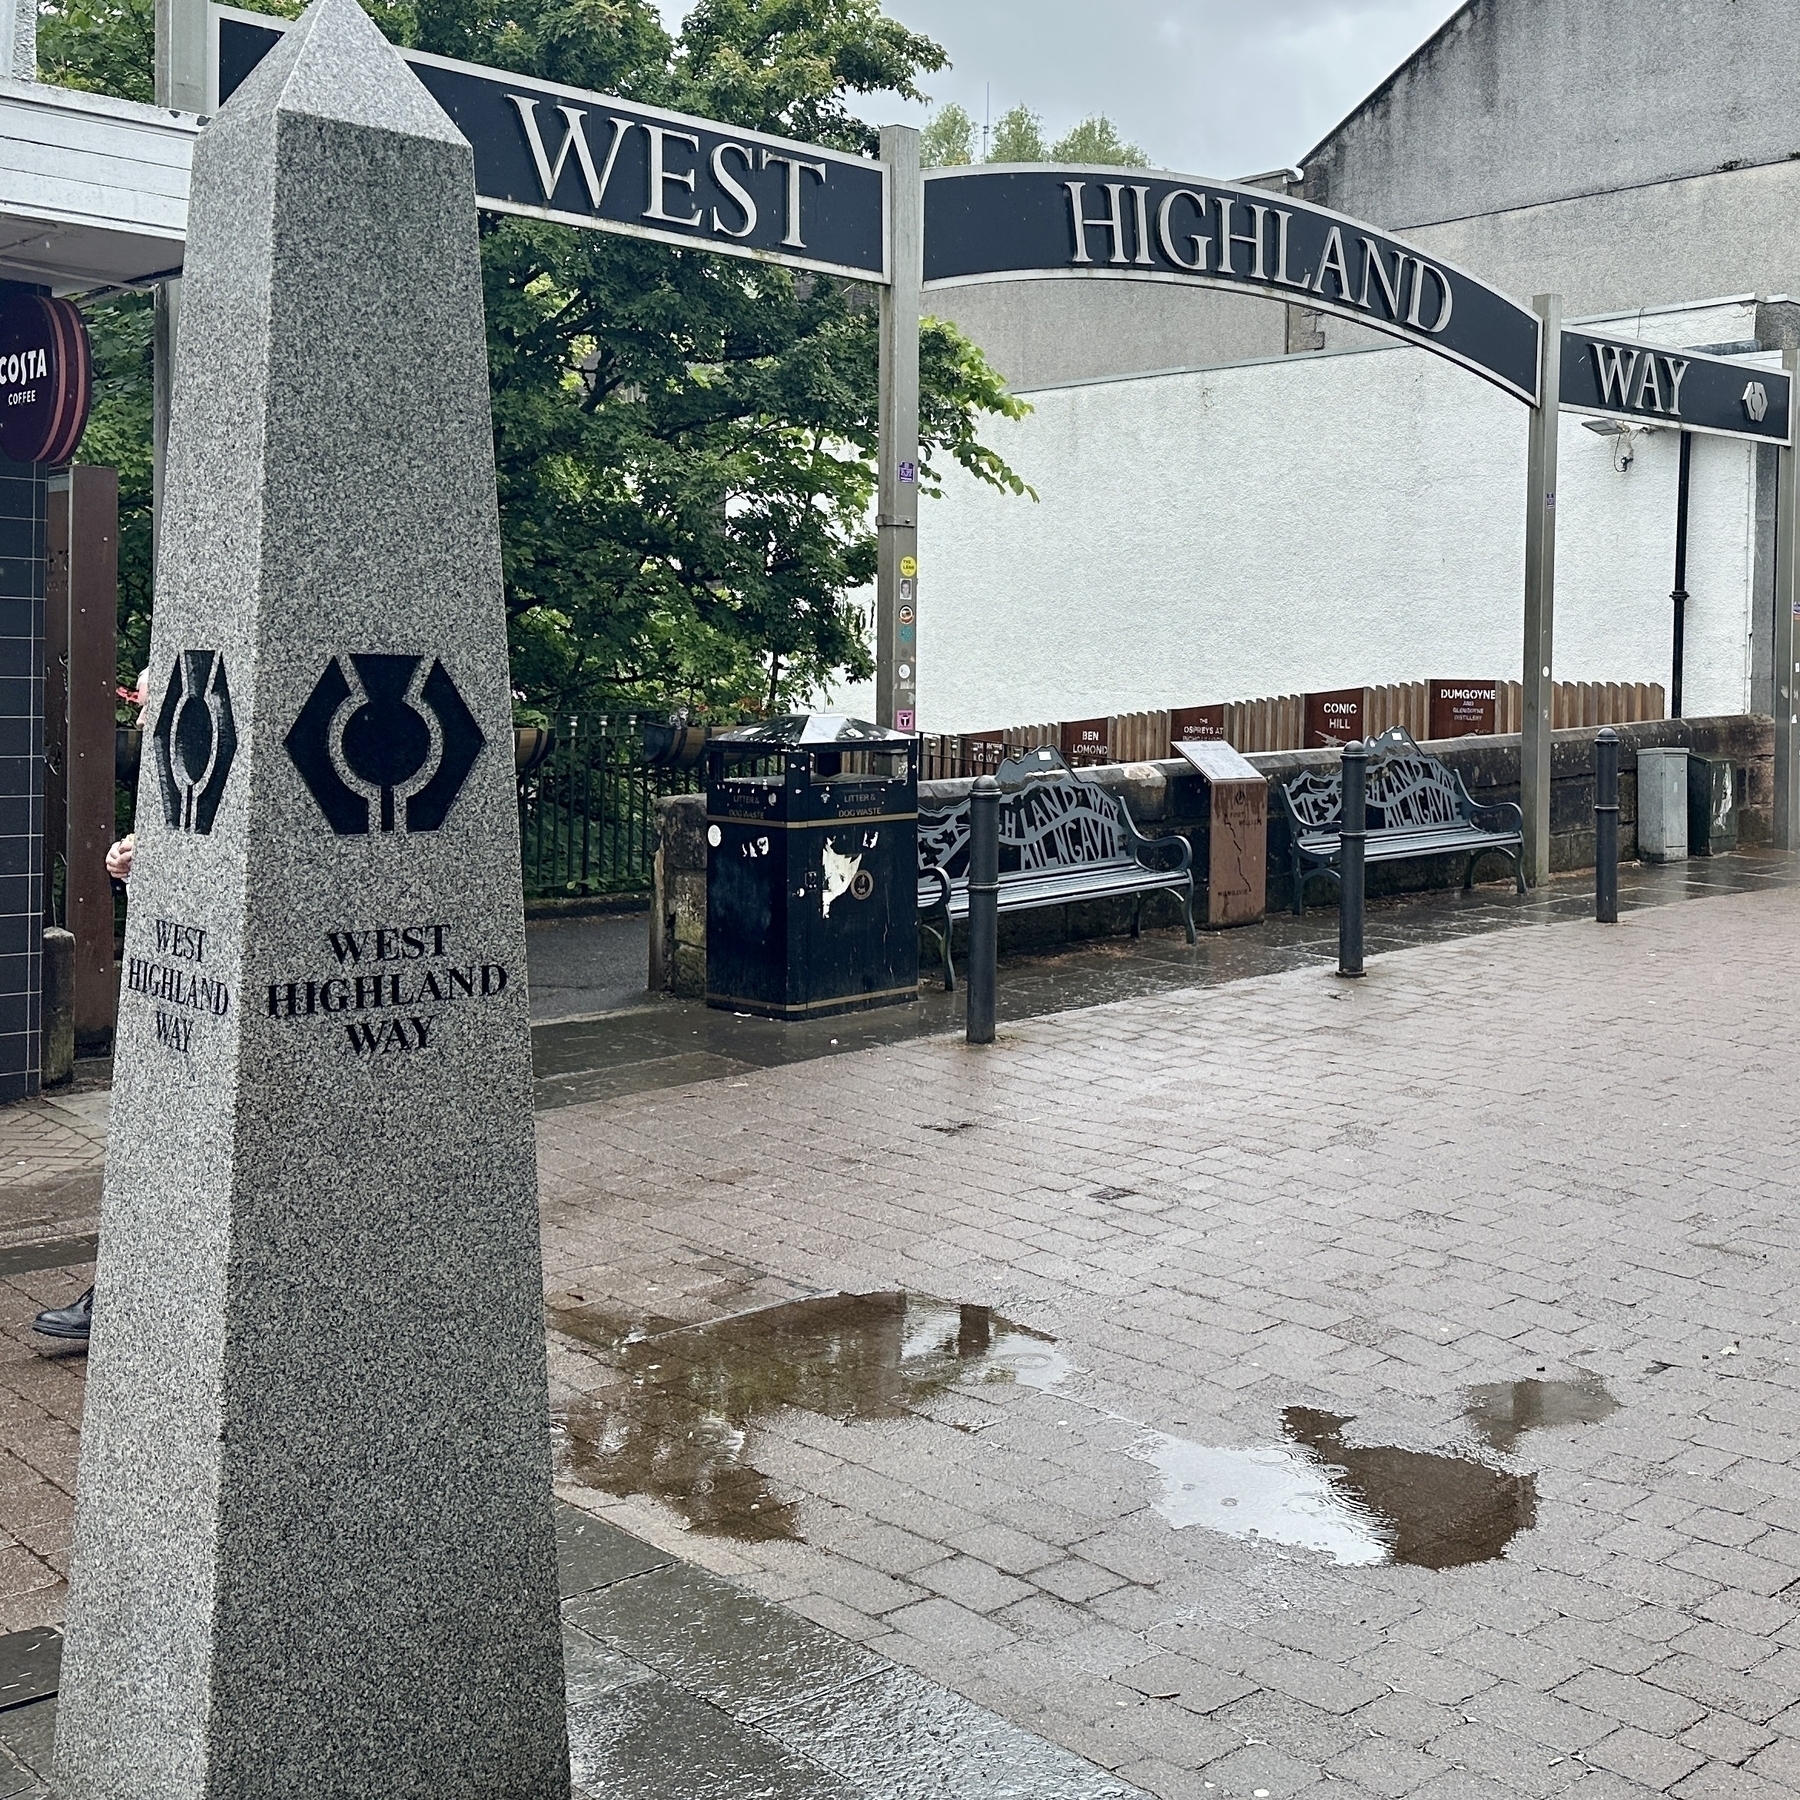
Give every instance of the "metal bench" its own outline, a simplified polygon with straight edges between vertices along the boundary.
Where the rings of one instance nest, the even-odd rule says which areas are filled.
[[[1459,774],[1422,750],[1403,728],[1393,727],[1371,742],[1367,773],[1367,833],[1364,859],[1369,863],[1451,855],[1466,855],[1464,892],[1472,888],[1476,862],[1491,851],[1511,860],[1519,894],[1527,892],[1522,865],[1522,811],[1511,801],[1477,806]],[[1276,789],[1289,826],[1294,913],[1303,914],[1305,879],[1316,872],[1342,884],[1338,863],[1342,817],[1341,767],[1307,771]]]
[[[1056,751],[1045,747],[1004,762],[999,768],[1000,913],[1015,912],[1074,902],[1133,897],[1132,936],[1140,935],[1143,895],[1165,889],[1180,894],[1189,942],[1194,943],[1192,847],[1181,835],[1152,838],[1137,831],[1121,798],[1070,771]],[[920,811],[918,908],[922,926],[940,947],[947,991],[956,987],[951,947],[953,923],[968,918],[969,803],[966,798],[945,811]],[[1171,861],[1164,869],[1151,866],[1152,856]],[[940,914],[941,928],[928,921]]]

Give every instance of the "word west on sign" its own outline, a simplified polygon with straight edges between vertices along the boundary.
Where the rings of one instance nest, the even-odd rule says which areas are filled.
[[[421,52],[405,51],[407,64],[472,145],[478,203],[485,210],[524,214],[880,282],[888,280],[886,241],[887,194],[885,165],[863,158]],[[224,100],[279,40],[286,21],[215,6],[219,98]]]

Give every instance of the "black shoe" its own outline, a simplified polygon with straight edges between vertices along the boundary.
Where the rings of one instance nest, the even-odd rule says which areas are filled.
[[[56,1338],[87,1340],[90,1335],[93,1306],[94,1290],[91,1286],[78,1300],[66,1307],[42,1311],[36,1316],[32,1329],[38,1333]]]

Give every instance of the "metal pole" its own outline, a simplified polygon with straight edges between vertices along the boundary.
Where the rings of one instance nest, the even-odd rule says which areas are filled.
[[[1528,885],[1541,885],[1549,876],[1551,754],[1552,750],[1555,531],[1561,355],[1561,297],[1556,295],[1535,296],[1532,306],[1542,320],[1538,405],[1530,412],[1524,611],[1521,795],[1524,867]]]
[[[154,89],[157,106],[198,114],[210,113],[213,103],[207,87],[207,0],[155,0]],[[179,326],[180,281],[171,279],[158,285],[154,297],[153,344],[153,529],[160,531],[166,451]]]
[[[1673,622],[1672,660],[1670,690],[1670,718],[1682,718],[1684,711],[1685,610],[1688,599],[1687,574],[1693,432],[1683,431],[1680,435],[1676,520],[1674,586],[1672,592]]]
[[[907,732],[916,729],[918,575],[919,327],[923,270],[923,197],[918,130],[888,125],[880,133],[880,154],[889,171],[889,283],[880,294],[880,361],[878,559],[876,623],[876,709],[878,723]]]
[[[1366,791],[1367,745],[1359,740],[1345,746],[1341,759],[1342,813],[1340,831],[1340,957],[1338,975],[1359,978],[1365,973],[1363,945],[1365,901]]]
[[[995,1036],[997,966],[998,836],[999,783],[991,774],[977,778],[970,799],[969,879],[969,952],[967,990],[966,1041],[972,1045],[993,1043]]]
[[[1601,924],[1617,924],[1618,915],[1619,779],[1619,737],[1611,727],[1600,730],[1595,739],[1596,919]]]
[[[1772,656],[1772,711],[1774,723],[1774,845],[1785,854],[1800,849],[1800,780],[1796,779],[1796,752],[1800,747],[1800,705],[1796,699],[1795,610],[1800,604],[1800,588],[1796,576],[1796,533],[1800,526],[1800,451],[1786,446],[1779,449],[1776,503],[1776,564]],[[1800,351],[1784,351],[1783,363],[1791,378],[1800,381]]]

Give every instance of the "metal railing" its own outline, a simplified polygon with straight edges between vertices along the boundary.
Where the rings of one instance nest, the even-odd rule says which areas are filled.
[[[558,716],[551,720],[552,741],[546,755],[519,778],[519,810],[525,896],[530,899],[648,892],[656,847],[656,803],[661,797],[700,790],[704,775],[700,767],[654,766],[645,760],[642,723],[637,715]],[[521,757],[529,761],[529,743]]]

